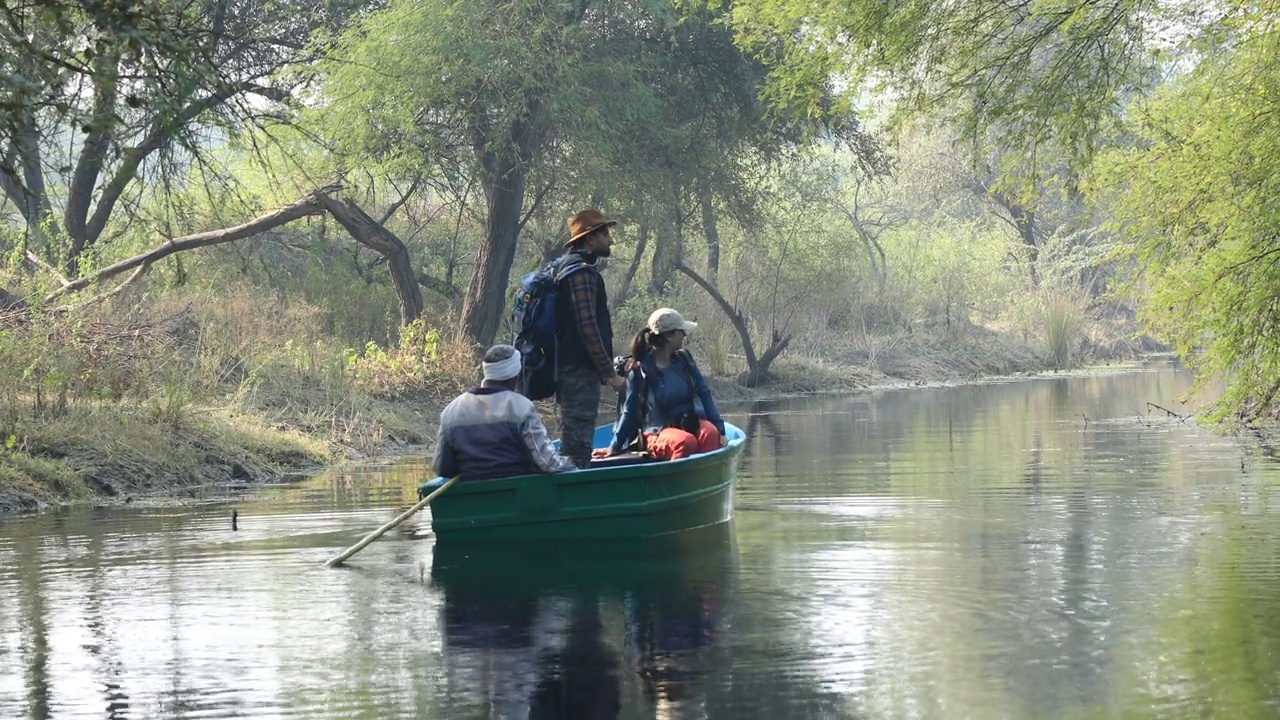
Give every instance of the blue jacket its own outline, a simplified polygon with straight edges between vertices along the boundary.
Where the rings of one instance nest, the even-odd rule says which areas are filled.
[[[503,387],[473,387],[453,400],[442,412],[438,437],[433,460],[433,470],[442,477],[461,475],[463,481],[489,479],[537,473],[557,473],[576,469],[572,460],[556,452],[545,427],[532,402],[522,395]]]
[[[688,351],[682,350],[674,354],[668,367],[660,371],[654,363],[652,353],[644,355],[628,374],[623,411],[615,425],[611,450],[619,451],[633,440],[642,429],[653,432],[673,422],[686,412],[693,411],[699,417],[710,421],[723,436],[725,428],[705,380]]]

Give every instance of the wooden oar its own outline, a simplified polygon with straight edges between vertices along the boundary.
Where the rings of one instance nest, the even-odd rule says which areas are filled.
[[[461,476],[455,476],[446,482],[410,508],[395,518],[367,535],[357,543],[337,556],[327,561],[325,566],[332,567],[339,565],[381,536],[407,519],[427,505],[459,480]]]

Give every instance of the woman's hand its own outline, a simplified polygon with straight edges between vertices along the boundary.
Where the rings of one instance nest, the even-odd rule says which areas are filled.
[[[597,459],[609,457],[614,454],[611,448],[593,449],[591,456],[593,459]]]
[[[719,446],[722,448],[726,446],[728,442],[726,435],[721,434],[719,437]]]

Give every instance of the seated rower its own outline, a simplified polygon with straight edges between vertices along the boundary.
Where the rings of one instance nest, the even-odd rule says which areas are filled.
[[[631,359],[623,370],[627,380],[623,410],[615,426],[614,436],[609,449],[595,451],[594,456],[605,457],[620,454],[640,435],[649,454],[660,460],[678,459],[714,450],[726,445],[725,428],[705,380],[689,352],[683,348],[686,337],[696,327],[696,323],[686,321],[672,308],[660,308],[651,315],[647,324],[634,338],[631,347]]]
[[[461,476],[464,481],[490,479],[538,473],[559,473],[577,469],[572,460],[556,452],[544,424],[532,402],[515,390],[521,367],[521,357],[513,346],[499,344],[489,349],[484,356],[482,366],[484,379],[479,387],[470,388],[447,405],[441,414],[439,431],[433,462],[434,472],[443,477]]]

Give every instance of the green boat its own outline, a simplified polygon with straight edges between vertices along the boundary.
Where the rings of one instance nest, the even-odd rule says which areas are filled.
[[[594,461],[589,469],[554,475],[542,474],[469,482],[464,478],[435,499],[430,506],[432,530],[438,542],[506,542],[514,540],[650,538],[721,523],[732,519],[733,487],[738,458],[745,442],[745,432],[726,422],[727,446],[715,451],[673,461],[654,461],[644,456],[628,455]],[[594,447],[606,447],[612,438],[612,426],[604,425],[595,430]],[[418,495],[423,498],[446,481],[443,477],[421,484]]]

